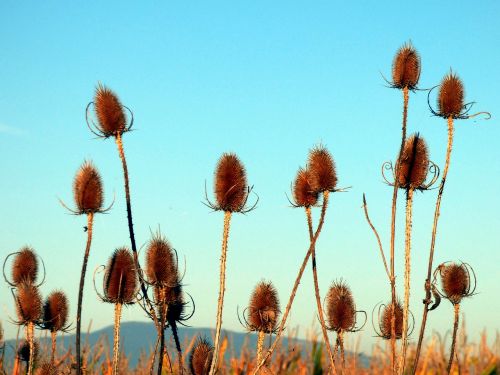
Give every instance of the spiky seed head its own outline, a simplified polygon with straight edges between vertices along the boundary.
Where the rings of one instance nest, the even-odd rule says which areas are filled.
[[[126,248],[120,248],[115,250],[108,262],[104,278],[104,297],[110,302],[115,303],[128,304],[133,302],[136,296],[137,291],[138,279],[133,257],[129,250]]]
[[[102,208],[103,202],[103,190],[101,177],[98,171],[91,161],[85,161],[78,170],[75,176],[73,185],[74,199],[79,213],[82,214],[99,212]]]
[[[262,281],[258,283],[253,292],[250,299],[248,309],[248,318],[249,328],[254,331],[271,332],[275,330],[280,312],[279,301],[277,291],[271,282]]]
[[[391,303],[384,306],[381,316],[380,327],[381,334],[384,339],[391,339],[391,332],[392,310],[392,303]],[[395,307],[395,331],[396,339],[400,339],[402,337],[403,323],[403,309],[400,302],[396,300]]]
[[[169,321],[176,321],[176,322],[185,320],[185,311],[186,303],[185,303],[181,284],[178,282],[174,287],[164,286],[154,286],[154,294],[156,303],[158,307],[159,314],[161,317],[161,309],[163,306],[167,306],[167,313],[166,320]]]
[[[231,212],[238,212],[243,210],[247,198],[248,192],[246,173],[245,168],[237,156],[233,153],[224,153],[218,161],[215,172],[215,179],[214,186],[215,196],[218,208],[224,211]]]
[[[98,83],[95,93],[95,97],[94,101],[96,114],[98,122],[97,126],[99,131],[106,137],[121,134],[126,131],[127,123],[123,105],[121,103],[117,95],[110,89]]]
[[[308,168],[310,175],[310,183],[313,191],[318,193],[328,191],[334,191],[337,184],[336,170],[334,161],[330,153],[324,146],[320,145],[312,149],[309,154],[308,161]]]
[[[45,328],[54,332],[62,330],[66,326],[68,315],[68,301],[66,295],[61,290],[53,292],[46,298],[43,309],[44,315],[43,319]]]
[[[313,191],[310,181],[311,177],[309,171],[306,169],[300,168],[297,174],[293,187],[293,193],[295,204],[300,207],[308,207],[312,206],[316,204],[318,199],[318,192]]]
[[[419,55],[411,43],[406,43],[399,49],[394,58],[392,69],[392,78],[393,80],[392,85],[396,88],[403,88],[408,87],[408,89],[414,89],[417,87],[420,75],[421,67],[421,61]]]
[[[193,375],[207,375],[209,372],[213,356],[214,349],[211,343],[206,339],[199,337],[198,338],[190,354],[189,362],[191,373]]]
[[[470,288],[470,282],[469,273],[466,268],[466,265],[461,264],[452,263],[445,266],[441,272],[441,280],[444,293],[449,300],[454,304],[459,304],[463,297],[467,296]]]
[[[327,316],[329,328],[338,332],[341,331],[349,331],[353,329],[356,323],[356,308],[350,288],[343,282],[334,282],[329,290],[326,298]]]
[[[44,362],[38,369],[37,368],[36,375],[54,375],[58,374],[57,369],[55,366],[48,362]]]
[[[34,251],[31,247],[25,247],[23,248],[15,255],[12,266],[12,281],[14,285],[18,285],[23,282],[31,283],[35,283],[38,275],[38,260],[36,255]]]
[[[28,341],[27,340],[23,340],[20,344],[17,351],[17,355],[20,360],[26,363],[28,363],[30,359],[30,346]],[[34,343],[34,361],[35,363],[38,356],[39,350],[39,345],[37,340],[35,340]]]
[[[16,304],[18,319],[21,324],[26,324],[32,322],[37,322],[41,318],[42,312],[42,300],[38,289],[33,283],[23,282],[17,286],[16,297]]]
[[[396,172],[396,176],[399,187],[404,188],[416,189],[423,186],[427,176],[429,165],[428,149],[425,140],[417,133],[406,139],[402,153],[397,163]]]
[[[172,287],[176,285],[178,276],[177,263],[174,252],[166,239],[159,235],[155,235],[150,241],[146,250],[146,275],[150,284],[168,286]]]
[[[438,111],[439,115],[446,118],[450,117],[455,118],[459,117],[464,107],[464,90],[463,83],[455,73],[451,72],[445,76],[441,82],[438,97]]]

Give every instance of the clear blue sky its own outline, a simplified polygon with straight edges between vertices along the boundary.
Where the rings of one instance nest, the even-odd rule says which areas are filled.
[[[485,327],[492,335],[500,326],[497,313],[500,309],[498,265],[500,261],[498,238],[500,203],[497,192],[500,181],[498,109],[500,101],[499,2],[424,1],[408,6],[391,2],[316,2],[312,5],[300,2],[87,2],[77,5],[64,2],[4,2],[0,6],[0,242],[1,258],[29,243],[44,258],[48,272],[43,294],[60,287],[70,295],[71,315],[74,319],[78,280],[86,237],[84,217],[69,216],[57,201],[59,197],[72,204],[72,177],[83,160],[92,158],[102,173],[108,203],[115,192],[118,200],[110,214],[97,216],[86,287],[83,327],[93,318],[94,329],[112,323],[112,307],[99,302],[91,286],[92,269],[105,262],[115,247],[129,244],[123,195],[122,172],[113,140],[95,140],[85,125],[84,111],[99,81],[114,89],[135,114],[135,131],[124,136],[129,165],[137,242],[143,246],[158,225],[187,262],[185,288],[197,302],[191,326],[214,326],[217,294],[222,213],[212,213],[202,204],[205,180],[211,189],[214,166],[222,152],[235,151],[247,167],[249,180],[261,198],[257,211],[234,217],[229,245],[224,328],[240,330],[235,307],[246,305],[254,284],[265,277],[275,282],[284,306],[308,242],[304,211],[290,208],[285,196],[298,167],[304,164],[309,148],[323,141],[336,159],[340,186],[353,186],[348,193],[335,194],[318,247],[320,287],[324,295],[331,281],[343,277],[351,286],[359,308],[370,311],[377,302],[389,299],[388,285],[374,239],[364,219],[361,204],[362,193],[367,192],[372,217],[387,245],[392,188],[383,185],[379,166],[394,157],[399,146],[402,96],[399,91],[385,88],[380,72],[390,77],[392,57],[399,46],[411,39],[422,56],[421,88],[435,86],[451,66],[464,80],[467,101],[477,101],[475,108],[492,112],[492,120],[458,121],[450,173],[443,201],[435,261],[462,260],[473,265],[478,277],[478,294],[463,304],[471,340]],[[437,191],[415,195],[411,306],[419,322],[434,203]],[[409,132],[419,131],[429,143],[431,158],[442,167],[446,145],[446,125],[443,119],[430,116],[424,91],[410,97]],[[315,319],[312,278],[308,269],[297,296],[289,327],[301,325],[303,335]],[[6,321],[15,314],[9,289],[0,283],[0,315],[9,338],[16,330]],[[430,328],[443,332],[451,326],[452,306],[446,301],[430,317]],[[397,250],[399,286],[403,278],[403,238],[400,231]],[[369,324],[362,333],[362,348],[370,351],[374,333]],[[146,319],[137,306],[125,310],[124,320]]]

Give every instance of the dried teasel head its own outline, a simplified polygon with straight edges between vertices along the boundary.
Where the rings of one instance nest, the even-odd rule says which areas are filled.
[[[417,87],[420,76],[421,66],[421,62],[420,57],[411,43],[406,43],[399,49],[394,58],[392,69],[392,87],[402,89],[406,87],[411,90],[415,89]]]
[[[101,212],[103,204],[103,190],[101,177],[98,171],[91,161],[85,161],[78,170],[75,176],[73,186],[74,198],[77,209],[76,213],[83,214]]]
[[[276,328],[280,311],[279,301],[277,291],[271,282],[262,281],[258,283],[253,292],[250,299],[248,309],[248,328],[253,331],[267,332],[268,333],[273,332]]]
[[[166,322],[181,322],[191,318],[186,313],[186,307],[187,303],[185,302],[181,284],[177,283],[174,287],[164,286],[154,286],[153,290],[155,298],[155,302],[158,307],[159,315],[161,316],[162,307],[166,306]]]
[[[58,374],[57,368],[55,366],[48,362],[44,362],[40,367],[39,366],[36,372],[36,375],[54,375]]]
[[[30,359],[30,346],[28,341],[27,340],[23,340],[20,344],[17,351],[17,355],[20,360],[26,363],[28,363]],[[34,356],[34,361],[35,363],[39,353],[39,346],[38,341],[34,340],[34,351],[33,349]]]
[[[15,255],[12,266],[12,284],[16,286],[24,282],[34,284],[36,281],[38,274],[38,260],[37,256],[34,251],[31,247],[24,247]]]
[[[464,90],[463,83],[455,73],[451,72],[445,76],[441,82],[438,97],[438,114],[443,117],[448,118],[448,117],[457,118],[461,117],[464,106]]]
[[[43,324],[44,328],[54,332],[64,330],[66,326],[68,317],[68,301],[66,295],[61,291],[55,291],[50,294],[46,299],[43,308]]]
[[[38,289],[33,283],[23,282],[17,286],[16,295],[15,293],[17,315],[18,317],[18,323],[21,324],[35,323],[39,321],[41,317],[42,313],[42,300]]]
[[[199,337],[198,338],[191,352],[189,359],[190,370],[192,375],[207,375],[209,372],[213,356],[214,349],[211,343],[206,339]]]
[[[380,318],[379,325],[381,337],[385,339],[391,339],[392,335],[391,325],[392,317],[392,303],[384,305]],[[395,333],[396,339],[400,339],[402,337],[403,325],[403,309],[400,302],[396,300],[395,307]]]
[[[95,93],[94,103],[97,120],[97,129],[100,134],[105,137],[116,136],[121,134],[130,129],[127,126],[127,120],[125,114],[124,107],[121,103],[117,95],[111,90],[101,84],[98,84]]]
[[[243,211],[248,197],[249,189],[247,184],[246,173],[244,166],[236,155],[232,153],[224,153],[219,160],[216,167],[215,174],[214,189],[216,204],[213,208],[229,212],[239,212]]]
[[[330,288],[326,297],[326,312],[329,329],[339,332],[340,331],[349,331],[353,330],[356,324],[356,308],[352,294],[350,289],[344,282],[340,281],[341,282],[334,282]]]
[[[108,262],[104,278],[104,294],[106,302],[125,304],[132,304],[137,294],[138,284],[138,279],[134,261],[131,252],[126,248],[120,248],[115,250]]]
[[[310,183],[313,191],[318,193],[328,191],[335,191],[337,180],[335,164],[333,159],[330,153],[324,146],[320,145],[312,149],[309,154],[307,168],[310,174]]]
[[[429,162],[428,149],[425,140],[417,133],[406,139],[402,153],[397,163],[396,172],[396,177],[399,187],[406,189],[418,189],[423,187],[426,179],[429,168]]]
[[[446,265],[443,265],[441,269],[441,279],[442,289],[445,297],[449,299],[452,304],[459,304],[463,298],[472,295],[470,291],[471,287],[471,282],[470,273],[465,264],[450,263]]]
[[[311,180],[310,172],[306,169],[300,168],[297,173],[293,187],[293,196],[296,207],[309,207],[313,206],[317,203],[318,197],[318,192],[315,192],[312,188],[310,180]]]
[[[167,286],[174,287],[178,282],[178,273],[177,260],[174,251],[166,239],[158,233],[150,241],[146,250],[146,275],[150,284],[157,286]]]

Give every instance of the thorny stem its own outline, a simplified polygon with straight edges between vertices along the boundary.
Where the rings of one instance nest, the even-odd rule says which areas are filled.
[[[164,354],[165,329],[166,309],[168,309],[168,305],[165,304],[165,287],[160,287],[160,330],[159,334],[160,346],[159,355],[157,375],[162,375],[162,370]]]
[[[112,365],[113,370],[112,374],[117,375],[118,373],[119,352],[120,342],[120,323],[122,303],[115,303],[115,313],[114,334],[113,357],[113,367]]]
[[[32,375],[33,373],[34,357],[35,357],[34,348],[34,322],[29,322],[27,326],[27,340],[29,344],[29,356],[28,369],[27,373],[28,375]]]
[[[317,274],[317,270],[315,250],[315,246],[313,246],[311,251],[312,263],[312,268],[316,301],[319,319],[320,319],[321,328],[323,337],[329,358],[331,367],[334,368],[334,361],[332,351],[327,332],[324,317],[324,315],[321,303],[321,299]],[[309,206],[306,210],[307,219],[308,223],[309,233],[311,244],[314,237],[313,233],[311,211]],[[323,203],[321,215],[324,221],[324,218],[328,204],[329,191],[325,191],[323,194]]]
[[[456,340],[459,323],[459,311],[460,305],[458,304],[454,304],[454,324],[452,340],[450,352],[450,356],[447,368],[447,373],[450,375],[453,362],[453,359],[455,351]]]
[[[82,267],[80,278],[78,297],[76,329],[76,356],[77,374],[80,375],[82,374],[82,361],[80,344],[81,336],[81,320],[82,306],[84,285],[88,259],[92,240],[93,226],[94,213],[91,212],[87,214],[87,240]]]
[[[56,344],[57,331],[53,330],[51,332],[51,365],[54,365],[55,360]]]
[[[317,228],[312,241],[311,241],[307,252],[300,268],[293,287],[286,307],[277,332],[276,337],[271,346],[257,367],[253,370],[252,375],[257,374],[260,369],[265,363],[272,354],[280,340],[289,314],[302,276],[310,256],[311,256],[312,250],[320,234],[324,221],[324,214],[322,214]],[[336,375],[336,370],[334,365],[331,370],[334,375]],[[322,212],[327,209],[322,207]],[[324,201],[323,204],[324,207]]]
[[[432,232],[429,258],[427,276],[425,283],[425,288],[426,296],[423,302],[424,304],[423,315],[416,352],[416,354],[413,369],[413,374],[415,374],[417,369],[419,359],[427,320],[427,316],[429,311],[429,306],[432,302],[431,297],[431,285],[432,269],[434,252],[437,230],[438,222],[440,214],[440,207],[443,193],[448,172],[453,143],[453,138],[454,128],[453,119],[450,115],[447,120],[448,128],[448,137],[445,164],[442,177],[436,202]]]
[[[341,369],[343,375],[345,372],[345,359],[344,344],[343,335],[344,333],[341,329],[338,333],[338,338],[341,355]]]
[[[406,214],[405,237],[405,267],[404,284],[405,288],[404,299],[403,317],[402,338],[402,347],[400,355],[399,367],[402,374],[404,373],[408,343],[408,324],[409,308],[410,286],[410,276],[411,266],[410,262],[411,256],[411,243],[412,221],[412,213],[414,189],[407,189],[406,204]]]
[[[216,327],[214,345],[214,353],[213,358],[210,369],[209,375],[213,375],[216,373],[218,361],[219,349],[220,334],[222,322],[223,300],[224,300],[225,284],[226,257],[230,225],[231,212],[225,210],[224,219],[223,235],[222,246],[222,253],[220,261],[220,278],[219,293],[218,302]]]
[[[265,331],[259,331],[258,335],[257,348],[257,364],[259,364],[261,360],[262,357],[263,347],[265,336]]]
[[[149,371],[150,375],[153,375],[154,365],[156,360],[156,356],[158,349],[160,338],[157,334],[157,336],[158,336],[156,341],[154,349],[152,353],[151,363],[150,365],[150,369]]]
[[[171,326],[172,333],[176,347],[178,358],[179,374],[183,375],[184,369],[183,364],[183,360],[182,351],[179,338],[178,333],[177,325],[175,320],[170,320],[169,322],[170,328]]]

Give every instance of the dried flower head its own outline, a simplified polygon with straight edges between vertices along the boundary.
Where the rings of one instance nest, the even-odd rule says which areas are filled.
[[[25,324],[39,321],[41,317],[42,313],[42,300],[38,288],[34,284],[26,282],[22,282],[17,286],[16,297],[16,304],[18,319],[18,324]]]
[[[58,374],[57,368],[49,362],[45,362],[37,369],[36,374],[39,375],[54,375]]]
[[[106,302],[128,304],[133,303],[137,293],[138,279],[133,257],[129,250],[125,248],[118,248],[113,254],[109,260],[104,278],[104,294]]]
[[[96,115],[98,120],[97,129],[104,137],[115,136],[128,130],[126,116],[125,117],[124,107],[115,93],[106,87],[100,84],[99,83],[96,89],[94,102]]]
[[[30,359],[30,346],[28,341],[27,340],[23,340],[20,344],[17,351],[17,355],[20,360],[26,363],[28,363]],[[34,340],[34,361],[35,363],[39,353],[39,346],[38,341]]]
[[[300,168],[297,174],[293,187],[293,195],[296,206],[301,207],[309,207],[313,206],[317,203],[318,197],[318,192],[313,191],[310,181],[310,172],[306,169]]]
[[[146,275],[150,284],[158,286],[160,285],[174,287],[178,282],[178,278],[177,261],[172,248],[166,239],[159,234],[156,234],[150,241],[146,250]]]
[[[450,263],[441,267],[441,280],[444,296],[450,300],[454,304],[459,304],[463,298],[471,295],[470,291],[471,285],[470,274],[465,264]]]
[[[246,173],[244,167],[237,156],[232,153],[224,153],[219,160],[215,172],[214,190],[217,203],[215,209],[231,212],[239,212],[243,211],[247,200],[249,190],[247,184]]]
[[[324,146],[320,145],[312,149],[309,154],[308,161],[308,166],[307,168],[310,174],[310,183],[313,191],[318,193],[328,191],[335,191],[337,180],[335,165],[334,161],[330,153]]]
[[[88,161],[85,161],[78,170],[75,176],[73,185],[74,197],[77,209],[76,213],[83,214],[101,212],[103,203],[103,192],[102,181],[99,173],[93,163]]]
[[[418,189],[423,187],[426,179],[429,168],[429,164],[428,149],[425,140],[417,133],[406,139],[402,153],[397,163],[396,172],[396,177],[399,187],[407,189]]]
[[[191,352],[189,360],[190,368],[192,375],[207,375],[209,372],[213,356],[214,349],[210,342],[206,339],[199,337],[198,338]]]
[[[385,339],[391,339],[391,332],[392,310],[392,303],[384,305],[380,318],[379,325],[381,337]],[[395,307],[395,331],[396,339],[400,339],[402,337],[403,323],[403,309],[400,302],[396,300]]]
[[[420,77],[421,65],[420,57],[411,43],[406,43],[397,52],[394,59],[392,69],[392,87],[401,89],[406,87],[411,90],[416,89]]]
[[[38,260],[36,255],[33,249],[29,247],[24,247],[16,254],[13,261],[12,270],[12,284],[16,286],[24,282],[35,284],[38,274]]]
[[[53,292],[46,298],[43,309],[44,314],[43,320],[43,324],[44,328],[54,332],[64,330],[67,323],[68,313],[68,301],[66,295],[61,290]]]
[[[253,331],[272,332],[276,329],[280,312],[279,300],[276,289],[271,282],[262,281],[258,283],[253,292],[250,299],[248,309],[248,328]]]
[[[328,323],[330,329],[338,332],[341,331],[350,331],[354,329],[356,324],[356,308],[350,288],[343,282],[334,282],[330,288],[326,297],[326,312]]]
[[[455,118],[459,118],[464,108],[464,90],[463,85],[459,77],[455,73],[451,72],[445,76],[440,85],[440,88],[438,96],[438,111],[439,115],[446,118],[450,117]]]

